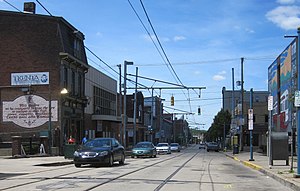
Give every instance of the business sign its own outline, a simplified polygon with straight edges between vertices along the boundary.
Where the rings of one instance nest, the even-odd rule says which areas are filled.
[[[268,96],[268,111],[272,111],[273,109],[273,96]]]
[[[49,121],[49,101],[48,101],[41,97],[36,95],[25,95],[19,97],[11,102],[3,102],[3,122],[12,122],[15,124],[25,128],[32,128],[40,126]],[[58,121],[58,101],[51,101],[51,121]]]
[[[296,107],[300,107],[300,91],[296,90],[298,91],[295,91],[294,105]]]
[[[49,72],[37,72],[33,73],[11,73],[11,85],[45,85],[49,84]]]

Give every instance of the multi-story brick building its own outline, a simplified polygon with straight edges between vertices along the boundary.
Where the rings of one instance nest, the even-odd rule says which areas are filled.
[[[87,103],[86,97],[84,93],[85,85],[85,74],[88,68],[87,60],[83,42],[84,36],[81,32],[61,17],[5,11],[0,11],[0,63],[1,67],[0,80],[1,121],[0,126],[0,142],[10,142],[12,136],[16,135],[24,137],[32,137],[49,136],[50,140],[49,144],[61,149],[59,153],[63,153],[63,146],[71,136],[79,143],[84,133],[84,109]],[[61,91],[64,87],[68,90],[68,94],[62,96]]]

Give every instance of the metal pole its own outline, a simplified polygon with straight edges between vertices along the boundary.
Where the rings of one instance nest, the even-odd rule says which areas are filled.
[[[52,118],[51,105],[51,95],[50,84],[49,86],[49,102],[48,100],[49,104],[49,114],[48,129],[48,139],[49,137],[48,143],[49,155],[53,154],[52,153],[52,126],[51,121],[52,123],[51,118]]]
[[[233,126],[234,123],[235,113],[235,99],[234,90],[235,92],[234,87],[234,68],[232,68],[232,97],[231,95],[232,99],[232,109],[231,124],[233,128],[234,124]],[[234,145],[232,141],[232,149],[234,152]]]
[[[252,127],[251,130],[249,127],[250,135],[250,157],[249,161],[254,161],[253,156],[253,144],[252,146],[253,138],[253,131]],[[253,90],[251,87],[250,94],[250,109],[253,109]],[[253,122],[253,118],[248,120],[252,120],[252,124]]]
[[[119,69],[119,109],[121,120],[119,128],[119,140],[121,144],[123,144],[122,137],[123,137],[122,134],[122,83],[121,68],[121,64],[120,64],[118,65],[117,65]]]
[[[153,132],[150,134],[151,138],[151,142],[153,142],[153,134],[151,134],[154,132],[153,124],[153,120],[154,106],[153,93],[154,89],[152,87],[151,100],[151,132]]]
[[[136,143],[136,120],[137,104],[137,89],[138,73],[138,67],[136,67],[136,79],[135,88],[136,86],[134,97],[134,114],[133,129],[133,145],[137,144]]]
[[[225,127],[226,129],[225,123],[224,121],[223,128],[223,150],[225,150],[225,145],[226,135],[226,131]]]
[[[271,104],[269,110],[269,120],[268,135],[268,148],[269,164],[270,168],[271,166],[272,164],[273,166],[272,153],[272,148],[271,139],[272,135],[271,137],[272,133],[272,120],[273,122],[272,115],[273,103],[273,99],[271,95],[270,95],[268,99],[268,101],[270,101],[269,105],[270,104]]]
[[[130,62],[124,61],[124,104],[123,106],[124,110],[123,115],[124,119],[124,123],[123,140],[123,145],[126,150],[126,143],[127,143],[126,139],[126,135],[127,119],[127,109],[126,105],[127,107],[126,93],[126,89],[127,73],[127,65],[133,65],[133,62]]]
[[[243,73],[243,67],[244,59],[242,56],[241,61],[241,116],[242,120],[244,118],[243,113],[244,96],[244,88]],[[240,151],[243,151],[243,123],[241,124],[240,135]]]
[[[297,176],[300,177],[300,109],[298,106],[297,109]],[[297,75],[297,89],[299,92],[300,88],[300,55],[300,47],[299,42],[300,36],[300,28],[298,28],[297,33],[298,33],[297,44]]]

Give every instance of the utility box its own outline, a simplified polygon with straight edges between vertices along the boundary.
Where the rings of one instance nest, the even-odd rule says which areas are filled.
[[[273,165],[273,160],[284,160],[286,161],[286,165],[289,165],[289,159],[288,140],[288,132],[272,132],[271,135],[271,165]]]

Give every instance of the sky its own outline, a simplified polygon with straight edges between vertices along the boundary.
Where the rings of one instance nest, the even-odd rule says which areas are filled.
[[[118,81],[119,77],[117,64],[121,64],[123,69],[125,60],[135,63],[127,67],[128,78],[135,82],[136,67],[138,70],[138,82],[150,89],[138,89],[147,97],[151,96],[151,87],[177,87],[173,84],[183,85],[187,87],[205,87],[200,94],[198,89],[169,89],[153,90],[154,96],[159,96],[163,99],[164,113],[179,113],[175,116],[179,118],[184,114],[184,118],[188,121],[191,127],[206,130],[212,125],[215,115],[222,109],[222,87],[232,91],[232,68],[234,68],[234,85],[235,90],[241,89],[235,82],[241,80],[241,58],[244,58],[243,74],[244,78],[244,89],[248,91],[252,88],[256,91],[268,91],[268,67],[287,46],[293,39],[283,37],[287,35],[297,35],[297,29],[300,25],[300,0],[157,0],[90,0],[86,1],[78,0],[38,0],[53,16],[62,17],[85,35],[84,43],[97,57],[87,51],[88,61],[90,65]],[[23,0],[0,0],[0,9],[12,11],[23,10]],[[36,0],[36,14],[49,15]],[[127,82],[128,89],[127,94],[133,94],[134,83]],[[170,103],[171,96],[174,96],[175,103],[172,107]],[[201,110],[201,115],[197,114],[199,106]],[[145,78],[158,80],[146,80]]]

